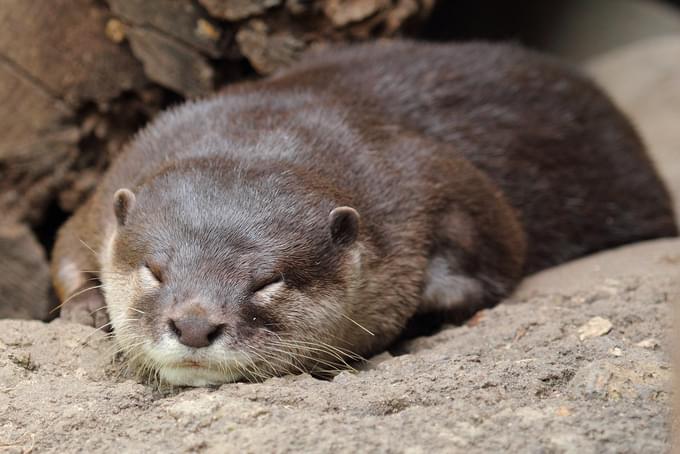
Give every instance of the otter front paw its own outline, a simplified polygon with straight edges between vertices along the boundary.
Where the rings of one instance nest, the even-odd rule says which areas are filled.
[[[96,328],[109,327],[109,319],[103,294],[100,289],[91,285],[74,292],[62,305],[60,311],[60,318],[69,321],[95,327]]]

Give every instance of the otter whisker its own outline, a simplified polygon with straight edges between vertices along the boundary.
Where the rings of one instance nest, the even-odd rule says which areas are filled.
[[[133,357],[130,356],[133,351],[137,348],[141,347],[144,343],[143,341],[139,341],[132,346],[128,347],[115,346],[109,350],[109,354],[112,359],[114,359],[119,355],[123,355],[122,359],[124,363],[132,362]],[[136,355],[140,355],[144,352],[137,352]]]
[[[330,345],[319,340],[315,340],[319,343],[327,347],[339,352],[341,354],[346,356],[350,359],[356,361],[366,361],[366,358],[350,350],[335,346]]]
[[[98,285],[81,290],[75,293],[70,296],[60,304],[58,305],[50,311],[50,314],[59,309],[70,301],[74,298],[88,291],[101,288],[104,286],[102,285]]]
[[[112,324],[113,323],[109,322],[96,329],[85,337],[85,338],[80,341],[81,346],[84,346],[91,337],[97,333],[112,325]]]
[[[125,273],[120,272],[111,270],[110,271],[100,270],[77,270],[81,273],[86,274],[107,275],[125,276]]]
[[[334,363],[334,366],[339,366],[341,365],[351,370],[355,370],[351,365],[347,363],[347,359],[355,359],[357,355],[348,355],[343,351],[320,341],[316,342],[305,341],[289,337],[284,337],[270,330],[266,330],[279,340],[270,342],[285,348],[301,349],[308,351],[313,351],[330,356],[341,362],[339,363]]]
[[[139,350],[137,352],[134,356],[130,357],[129,354],[131,349],[124,348],[119,350],[115,353],[113,358],[115,359],[115,355],[119,353],[123,353],[126,357],[123,363],[123,368],[118,370],[117,378],[120,379],[124,373],[131,374],[139,378],[143,372],[145,368],[145,362],[139,362],[140,357],[144,355],[143,351]],[[134,348],[140,347],[144,342],[140,342],[136,344]]]
[[[315,356],[308,356],[298,353],[298,355],[303,357],[307,359],[313,363],[311,369],[318,370],[318,365],[321,364],[332,368],[332,370],[340,371],[341,370],[348,370],[356,373],[356,369],[349,365],[344,361],[338,362],[330,360]]]
[[[90,316],[93,315],[98,312],[102,310],[107,308],[107,306],[105,305],[103,306],[98,308],[94,310],[89,313]]]
[[[272,363],[267,360],[267,358],[262,355],[260,355],[256,349],[250,345],[246,343],[243,344],[248,348],[249,353],[251,353],[255,355],[261,359],[268,364],[272,371],[275,371],[276,369]]]
[[[334,352],[328,350],[319,346],[315,346],[305,345],[306,346],[297,345],[293,342],[278,342],[274,341],[273,344],[283,347],[288,347],[295,346],[303,348],[309,351],[313,351],[321,353],[330,355],[337,359],[344,365],[349,368],[352,368],[345,360],[344,358],[338,355]]]
[[[122,345],[120,341],[120,335],[118,335],[118,342],[113,344],[113,348],[115,348],[115,351],[113,351],[113,355],[123,354],[128,355],[136,350],[138,350],[137,354],[140,355],[145,353],[138,349],[143,346],[147,341],[141,337],[143,336],[127,336],[125,345]],[[131,361],[135,357],[131,358],[125,358],[126,361]]]
[[[78,237],[79,242],[83,244],[87,249],[93,253],[96,258],[99,258],[99,254],[85,242],[82,238]]]
[[[338,315],[346,319],[367,333],[372,336],[375,336],[375,334],[359,323],[344,313],[331,306],[323,306],[324,309],[328,309],[330,310],[337,315]]]
[[[309,344],[315,346],[322,346],[330,349],[334,351],[339,355],[355,361],[366,361],[366,359],[360,355],[350,350],[343,348],[344,347],[333,346],[318,339],[314,338],[314,342],[297,339],[290,336],[284,337],[274,331],[268,330],[267,331],[281,341],[290,341],[302,344]],[[339,341],[345,343],[350,343],[334,335],[330,336],[333,337]],[[330,333],[326,334],[330,335]]]
[[[269,373],[257,364],[252,358],[248,357],[248,360],[251,366],[241,365],[240,366],[244,374],[244,377],[250,382],[261,382],[271,377],[273,374]]]
[[[295,358],[303,358],[310,361],[323,364],[330,367],[335,368],[335,370],[340,370],[337,363],[330,362],[322,359],[309,356],[303,354],[299,352],[289,352],[285,350],[276,349],[268,346],[267,348],[273,351],[276,351],[282,353],[289,353],[295,356]],[[283,347],[287,347],[287,345],[280,345]]]
[[[251,364],[253,369],[245,368],[244,367],[244,371],[246,371],[250,374],[252,374],[256,375],[259,378],[259,382],[260,381],[265,379],[269,377],[267,375],[262,373],[261,368],[259,368],[249,355],[246,355],[246,356],[248,360]],[[258,381],[258,380],[253,380],[251,375],[251,377],[250,381]]]
[[[236,367],[237,371],[242,377],[247,379],[246,375],[247,373],[246,369],[242,364],[238,363],[237,362]]]
[[[375,336],[375,334],[353,319],[345,314],[339,313],[339,315],[340,315],[348,320],[370,335],[373,336]]]
[[[314,339],[314,342],[301,340],[292,338],[282,338],[279,336],[279,340],[286,340],[294,342],[305,345],[311,345],[316,347],[320,347],[331,350],[337,355],[341,357],[356,361],[365,361],[366,359],[359,355],[349,350],[334,346],[331,345],[317,339]]]
[[[300,373],[307,373],[307,369],[301,364],[298,365],[296,353],[284,350],[276,349],[266,346],[260,351],[266,352],[267,350],[271,353],[276,352],[280,354],[271,357],[274,359],[284,362],[284,365],[292,367]],[[277,369],[275,369],[274,373],[281,372]],[[287,366],[284,370],[291,371]]]

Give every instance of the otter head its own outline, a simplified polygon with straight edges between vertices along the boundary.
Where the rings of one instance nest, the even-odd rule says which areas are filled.
[[[358,212],[349,206],[340,206],[314,188],[306,187],[293,175],[249,175],[201,165],[164,172],[134,190],[118,189],[112,202],[117,225],[105,254],[102,281],[115,336],[131,367],[143,376],[173,385],[201,386],[244,379],[255,380],[283,373],[341,368],[358,341],[369,332],[355,321],[355,294],[360,283],[361,253],[361,232]]]

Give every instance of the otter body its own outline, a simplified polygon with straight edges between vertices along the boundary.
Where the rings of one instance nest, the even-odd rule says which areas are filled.
[[[669,197],[630,123],[588,79],[557,62],[516,47],[478,43],[445,45],[394,42],[337,49],[310,56],[296,66],[264,81],[235,85],[211,99],[186,104],[163,114],[136,137],[114,163],[92,197],[61,229],[53,255],[53,278],[67,317],[106,305],[117,340],[135,370],[172,384],[197,385],[263,377],[293,371],[337,368],[347,359],[376,352],[394,340],[414,314],[470,312],[494,304],[510,293],[523,275],[596,250],[634,241],[677,234]],[[102,289],[88,290],[92,278],[101,280]]]

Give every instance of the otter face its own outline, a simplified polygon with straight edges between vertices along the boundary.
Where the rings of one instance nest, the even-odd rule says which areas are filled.
[[[126,189],[117,190],[113,200],[117,226],[104,253],[101,279],[116,340],[130,367],[143,378],[171,385],[204,386],[240,380],[258,380],[283,373],[344,368],[352,357],[354,344],[347,341],[367,334],[353,320],[354,295],[358,286],[361,263],[358,213],[350,207],[339,207],[325,212],[290,218],[292,211],[276,213],[245,207],[215,209],[214,202],[198,195],[164,193],[161,202],[155,188],[141,188],[137,195]]]

